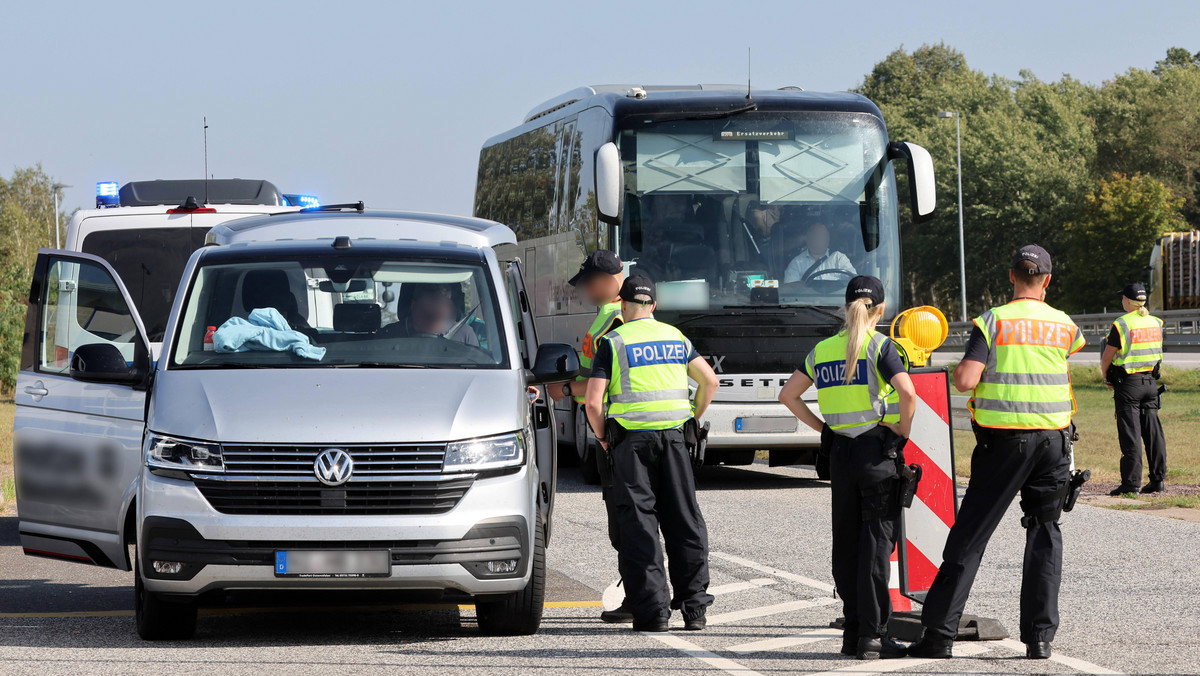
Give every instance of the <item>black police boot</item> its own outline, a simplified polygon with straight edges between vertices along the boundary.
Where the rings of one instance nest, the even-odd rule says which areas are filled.
[[[698,615],[691,618],[685,618],[684,629],[690,631],[699,631],[706,628],[706,615],[705,611],[701,611]]]
[[[856,648],[856,655],[859,660],[892,659],[901,658],[907,656],[907,649],[903,646],[886,637],[881,638],[859,637]]]
[[[952,657],[953,640],[932,636],[926,633],[919,641],[909,646],[907,650],[907,656],[912,657],[940,659],[947,659]]]
[[[667,632],[669,628],[668,618],[659,617],[648,620],[640,621],[635,618],[632,622],[633,631],[638,632]]]
[[[1140,492],[1143,494],[1148,494],[1160,492],[1165,492],[1165,486],[1163,481],[1152,481],[1141,488]]]
[[[1051,656],[1051,646],[1050,642],[1031,642],[1026,644],[1026,649],[1027,658],[1032,659],[1049,659]]]
[[[605,610],[600,614],[600,618],[603,622],[610,623],[629,623],[633,622],[633,614],[624,601],[623,601],[618,608],[611,610]]]
[[[1125,486],[1123,485],[1111,491],[1108,495],[1116,497],[1129,493],[1135,493],[1139,491],[1138,487]]]

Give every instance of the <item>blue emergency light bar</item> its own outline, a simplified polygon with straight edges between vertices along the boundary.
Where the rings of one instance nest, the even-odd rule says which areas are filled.
[[[96,185],[96,208],[104,208],[120,206],[119,185],[117,182],[98,182]]]
[[[316,196],[299,194],[285,194],[283,195],[289,206],[298,206],[304,208],[315,208],[320,206],[319,200]]]

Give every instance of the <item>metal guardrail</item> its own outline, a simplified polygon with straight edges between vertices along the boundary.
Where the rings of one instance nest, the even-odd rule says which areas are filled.
[[[1200,350],[1200,310],[1190,309],[1157,312],[1153,314],[1164,321],[1164,351],[1189,351]],[[1108,334],[1113,322],[1119,315],[1112,313],[1077,314],[1071,317],[1086,337],[1102,338]],[[965,347],[973,327],[972,322],[950,322],[948,326],[948,336],[944,347]],[[1098,341],[1090,340],[1093,344]]]

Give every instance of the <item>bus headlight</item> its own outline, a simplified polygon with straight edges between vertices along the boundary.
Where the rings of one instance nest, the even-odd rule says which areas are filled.
[[[148,434],[145,444],[145,463],[152,470],[168,470],[205,473],[224,472],[221,447],[217,444],[193,441],[153,434]]]
[[[524,442],[520,435],[514,433],[495,437],[452,442],[447,445],[445,455],[444,470],[451,471],[486,470],[513,467],[521,465],[524,457]]]

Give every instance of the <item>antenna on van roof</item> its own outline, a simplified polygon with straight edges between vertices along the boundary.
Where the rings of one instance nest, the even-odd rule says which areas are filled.
[[[751,91],[751,49],[749,46],[747,49],[747,93],[746,100],[752,100]]]
[[[208,186],[209,179],[207,159],[207,131],[208,127],[206,119],[206,115],[202,117],[203,125],[203,129],[204,143],[203,147],[204,161],[204,178],[205,196],[204,203],[208,205],[209,201]]]

